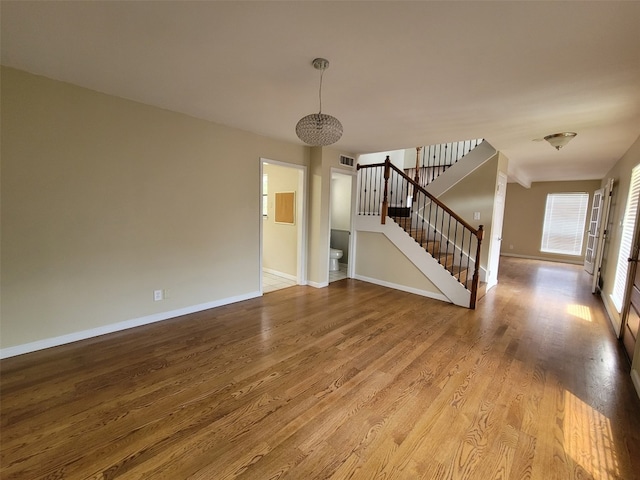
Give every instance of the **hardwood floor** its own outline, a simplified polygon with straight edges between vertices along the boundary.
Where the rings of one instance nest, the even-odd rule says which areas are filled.
[[[4,360],[1,365],[1,479],[7,479],[297,479],[640,479],[640,400],[632,386],[627,361],[606,320],[598,297],[589,294],[589,277],[578,267],[503,257],[499,285],[486,294],[475,311],[353,280],[341,280],[324,289],[296,286],[255,299],[116,334]]]

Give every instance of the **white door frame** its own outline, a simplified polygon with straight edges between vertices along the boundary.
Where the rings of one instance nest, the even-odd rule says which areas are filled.
[[[354,227],[355,203],[357,183],[357,172],[354,170],[349,170],[333,167],[331,167],[330,172],[331,179],[334,173],[352,177],[351,188],[350,222],[349,249],[349,256],[347,266],[347,278],[353,278],[355,266],[354,260],[355,256],[354,233],[353,235]],[[328,235],[328,244],[330,249],[331,231],[331,213],[332,207],[331,203],[333,199],[333,182],[330,182],[329,197],[329,210]],[[327,251],[327,272],[329,272],[329,251]]]
[[[593,192],[592,203],[588,221],[589,227],[586,232],[587,236],[586,249],[584,260],[584,269],[588,274],[593,274],[595,269],[595,260],[598,242],[598,232],[602,215],[602,209],[604,197],[604,189],[600,188]]]
[[[599,289],[599,281],[601,276],[601,272],[605,243],[608,239],[608,228],[612,194],[614,186],[614,178],[609,178],[604,188],[603,197],[603,203],[597,241],[597,245],[594,263],[594,270],[592,282],[592,293],[596,293]]]
[[[298,192],[296,195],[297,241],[297,262],[296,283],[299,285],[307,285],[307,250],[306,246],[307,232],[307,177],[307,166],[278,161],[260,157],[259,168],[259,188],[260,192],[259,211],[259,229],[260,233],[259,244],[259,267],[260,293],[263,294],[263,276],[262,272],[263,266],[263,217],[262,213],[263,209],[263,168],[265,163],[298,170]]]
[[[506,201],[507,175],[502,172],[498,172],[492,217],[491,228],[491,237],[489,240],[489,254],[486,279],[487,283],[487,291],[498,283],[497,275],[498,277],[499,262],[501,247],[503,223],[505,205]],[[500,205],[496,200],[499,197],[503,198]]]

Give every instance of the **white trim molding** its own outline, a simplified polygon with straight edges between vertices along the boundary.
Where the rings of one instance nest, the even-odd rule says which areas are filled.
[[[558,263],[564,263],[578,265],[583,265],[583,257],[581,257],[576,260],[567,259],[559,258],[551,258],[539,256],[525,255],[511,253],[505,252],[500,253],[501,256],[527,259],[545,261],[553,262]]]
[[[382,233],[420,270],[425,277],[429,279],[442,294],[447,302],[468,308],[471,294],[467,289],[430,255],[409,235],[391,219],[387,217],[387,224],[381,225],[379,216],[356,216],[355,231],[365,231]]]
[[[260,292],[251,292],[246,294],[235,296],[165,312],[161,312],[145,316],[103,326],[71,333],[64,335],[6,348],[0,350],[0,359],[3,359],[32,352],[62,345],[99,336],[141,326],[166,320],[189,314],[262,296]]]
[[[447,303],[451,303],[447,297],[439,293],[423,290],[378,279],[364,276],[356,274],[354,278],[363,281],[381,286],[398,290],[434,299],[442,301]]]
[[[633,369],[632,368],[631,375],[632,381],[639,399],[640,397],[640,375],[637,370]]]
[[[621,320],[620,316],[620,312],[617,312],[616,308],[612,300],[609,295],[603,294],[601,291],[600,296],[611,325],[617,338],[621,338],[622,328]]]
[[[263,267],[263,272],[269,273],[277,276],[285,278],[289,280],[297,282],[298,280],[297,276],[289,274],[272,269]]]

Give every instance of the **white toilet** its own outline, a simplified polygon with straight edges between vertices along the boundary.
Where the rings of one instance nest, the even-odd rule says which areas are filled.
[[[338,260],[342,258],[343,254],[343,251],[338,249],[330,248],[330,255],[329,253],[330,261],[329,270],[332,271],[338,271],[339,269],[339,265]]]

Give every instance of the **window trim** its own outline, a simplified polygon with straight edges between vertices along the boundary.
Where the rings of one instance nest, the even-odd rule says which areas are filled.
[[[618,313],[622,312],[627,282],[628,272],[628,259],[631,255],[631,251],[634,241],[634,235],[638,205],[640,202],[640,164],[633,168],[630,181],[628,195],[624,213],[622,230],[620,236],[620,241],[613,287],[610,297]]]
[[[546,198],[545,211],[542,229],[542,236],[539,250],[544,253],[571,256],[581,256],[584,249],[585,228],[590,195],[586,192],[560,192],[558,193],[548,193]]]

